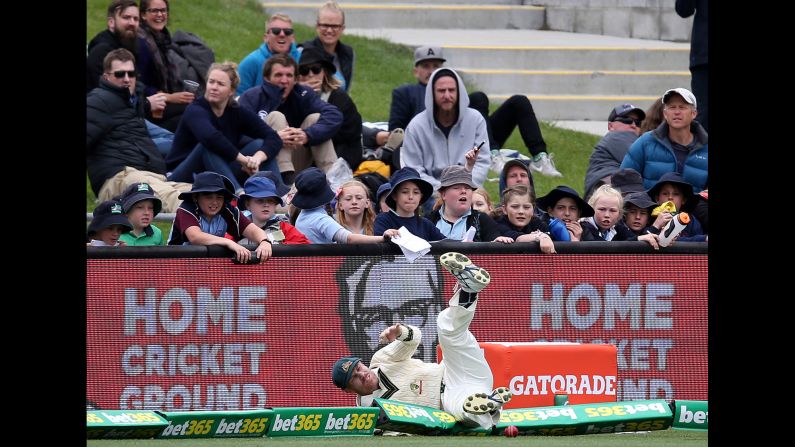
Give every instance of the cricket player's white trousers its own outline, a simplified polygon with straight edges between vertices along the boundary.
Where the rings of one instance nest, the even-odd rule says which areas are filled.
[[[459,291],[449,300],[449,307],[440,312],[437,317],[438,337],[443,354],[444,373],[443,378],[445,385],[442,401],[443,410],[451,414],[465,425],[478,426],[489,429],[499,421],[500,411],[489,414],[476,415],[464,412],[463,405],[467,397],[475,393],[491,394],[493,387],[493,375],[475,336],[468,330],[477,306],[477,300],[466,308],[458,305]]]

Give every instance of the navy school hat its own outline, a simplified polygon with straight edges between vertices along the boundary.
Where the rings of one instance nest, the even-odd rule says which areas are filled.
[[[244,184],[244,193],[240,195],[240,199],[267,198],[274,198],[282,206],[284,206],[284,202],[281,196],[279,196],[274,183],[271,179],[263,176],[255,177],[251,176]],[[245,208],[245,201],[241,200],[238,206],[241,210]]]
[[[694,194],[692,185],[677,173],[673,172],[669,172],[662,175],[659,179],[647,192],[649,196],[652,200],[656,200],[655,198],[659,193],[664,183],[669,183],[676,184],[681,189],[682,193],[686,200],[692,199]]]
[[[611,177],[610,182],[613,187],[619,190],[623,196],[631,192],[645,192],[645,189],[643,185],[643,179],[639,172],[630,168],[626,168],[616,171]]]
[[[160,199],[155,196],[154,191],[148,183],[142,182],[130,184],[123,192],[120,199],[124,213],[128,213],[135,204],[143,200],[152,200],[154,204],[154,215],[158,215],[162,208],[162,203]]]
[[[628,194],[624,197],[625,207],[629,204],[633,204],[639,208],[648,208],[653,207],[657,205],[649,196],[646,192],[634,192]]]
[[[594,215],[594,211],[592,207],[583,200],[573,188],[563,185],[559,185],[544,196],[537,199],[536,201],[537,207],[546,212],[548,208],[553,207],[562,198],[567,197],[573,199],[580,210],[580,217],[590,217]]]
[[[100,203],[93,211],[93,218],[87,229],[87,234],[90,236],[101,230],[117,224],[122,226],[125,233],[131,231],[132,227],[123,211],[122,203],[117,200],[109,200]]]
[[[388,194],[392,191],[392,187],[391,183],[387,182],[379,186],[379,187],[376,194],[376,202],[380,202],[380,200],[383,194]]]
[[[418,206],[421,206],[433,193],[433,186],[428,182],[422,179],[419,174],[418,171],[410,167],[405,167],[396,171],[391,177],[389,182],[392,186],[392,190],[389,195],[385,200],[386,203],[391,209],[396,210],[396,202],[392,195],[395,191],[397,191],[401,183],[408,181],[414,182],[419,188],[421,192],[421,199]]]
[[[361,362],[361,358],[355,357],[344,357],[336,361],[332,369],[332,380],[336,386],[342,389],[346,388],[355,369],[358,363]]]
[[[282,197],[286,195],[290,192],[290,186],[285,185],[280,175],[271,171],[258,171],[249,178],[262,177],[268,178],[274,182],[276,189],[277,194]]]
[[[310,167],[302,171],[296,176],[295,185],[297,191],[294,196],[291,203],[298,208],[303,209],[313,209],[324,205],[332,201],[334,194],[329,185],[325,174],[318,167]]]
[[[206,192],[219,193],[223,194],[228,201],[238,197],[234,193],[234,186],[228,178],[215,172],[210,171],[206,171],[198,174],[194,174],[194,180],[190,191],[181,193],[178,198],[182,200],[189,200],[194,193]]]

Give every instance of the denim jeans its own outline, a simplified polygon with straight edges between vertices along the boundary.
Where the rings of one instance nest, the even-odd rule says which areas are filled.
[[[199,143],[190,154],[169,174],[168,179],[172,181],[193,182],[193,175],[206,171],[212,171],[225,176],[230,179],[235,188],[235,192],[239,191],[248,176],[242,169],[239,163],[235,160],[228,162],[217,154],[209,150]],[[247,156],[251,156],[262,147],[263,139],[252,140],[241,149],[240,153]],[[275,173],[279,173],[277,160],[273,156],[259,166],[260,171],[270,170]]]
[[[145,120],[148,132],[151,138],[165,159],[166,158],[171,148],[174,137],[174,133],[156,125],[147,120]]]

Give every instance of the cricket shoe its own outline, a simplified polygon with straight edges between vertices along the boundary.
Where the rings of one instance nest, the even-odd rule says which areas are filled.
[[[500,409],[505,404],[511,400],[512,394],[507,387],[500,387],[493,390],[490,395],[485,393],[476,393],[467,397],[463,405],[463,411],[472,414],[480,414],[491,413]]]
[[[476,293],[480,291],[488,285],[490,281],[490,275],[485,269],[478,267],[472,263],[468,257],[460,253],[454,252],[449,252],[440,256],[440,264],[455,277],[456,277],[461,288],[465,291],[471,293]]]

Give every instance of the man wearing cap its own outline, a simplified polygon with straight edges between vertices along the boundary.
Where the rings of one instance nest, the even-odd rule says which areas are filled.
[[[640,126],[646,115],[643,110],[630,104],[622,104],[612,109],[609,115],[607,124],[608,132],[595,146],[589,160],[589,165],[585,175],[585,201],[589,198],[592,192],[601,185],[609,182],[609,177],[620,168],[622,162],[631,145],[640,136]]]
[[[265,123],[278,133],[284,145],[277,156],[280,172],[286,184],[292,184],[297,173],[313,164],[324,172],[328,171],[338,158],[331,139],[339,131],[344,118],[338,108],[324,101],[309,87],[297,84],[298,68],[297,61],[290,56],[281,54],[270,57],[262,68],[262,76],[265,81],[260,86],[248,89],[239,98],[240,107],[256,112]]]
[[[473,183],[479,187],[485,182],[491,162],[490,149],[485,119],[476,111],[468,107],[469,101],[463,81],[453,69],[441,68],[433,72],[429,79],[429,88],[425,89],[425,109],[413,118],[406,129],[400,159],[401,167],[412,167],[418,171],[421,178],[432,185],[434,190],[439,190],[441,171],[451,165],[466,165],[465,153],[474,148],[479,148],[472,174]]]
[[[466,255],[450,252],[440,256],[441,265],[457,278],[457,288],[445,309],[438,314],[436,321],[438,336],[444,359],[441,363],[428,363],[412,358],[422,336],[419,327],[399,322],[381,331],[380,342],[389,344],[374,354],[368,368],[359,357],[342,357],[332,367],[332,379],[335,385],[349,393],[357,394],[357,405],[370,407],[374,398],[390,399],[445,410],[462,424],[491,430],[499,420],[502,406],[513,397],[507,388],[499,387],[493,390],[493,374],[476,339],[469,330],[477,305],[479,294],[490,282],[490,275],[486,270],[475,266]]]
[[[645,188],[651,188],[663,174],[670,172],[678,173],[698,191],[706,189],[708,177],[708,134],[695,119],[697,115],[697,105],[695,96],[689,90],[681,88],[667,90],[662,98],[664,122],[655,130],[645,133],[633,143],[621,164],[621,168],[632,168],[639,172],[643,178]]]
[[[241,61],[238,67],[240,82],[236,90],[236,95],[241,95],[248,89],[262,85],[263,81],[262,72],[265,61],[275,54],[282,54],[291,57],[296,61],[300,58],[301,50],[295,43],[294,31],[291,18],[285,14],[278,13],[270,16],[266,23],[266,29],[263,39],[263,44],[248,55]]]
[[[513,243],[513,239],[501,236],[498,226],[491,217],[472,208],[472,192],[477,189],[472,180],[471,173],[463,166],[454,165],[446,168],[442,171],[439,193],[443,202],[440,208],[433,211],[428,217],[444,235],[447,239],[474,242],[494,242]],[[464,238],[470,228],[474,228],[475,233],[464,240]]]

